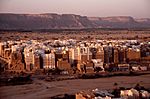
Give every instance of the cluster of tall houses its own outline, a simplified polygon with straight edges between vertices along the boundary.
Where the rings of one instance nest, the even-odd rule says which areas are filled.
[[[100,90],[96,88],[97,89],[91,90],[81,91],[75,94],[75,99],[148,99],[150,98],[150,94],[147,90],[143,89],[145,90],[138,90],[134,88],[120,89],[119,88],[117,93],[115,90],[117,89],[114,89],[114,91],[104,90]]]
[[[0,42],[0,57],[6,59],[8,62],[8,67],[4,69],[6,70],[19,72],[22,71],[33,71],[41,69],[54,69],[56,68],[62,70],[69,70],[75,67],[76,68],[81,72],[87,73],[88,72],[94,72],[95,68],[100,67],[103,71],[105,66],[106,67],[113,67],[117,66],[122,67],[129,67],[130,65],[135,66],[147,66],[144,68],[140,68],[146,70],[149,68],[150,64],[150,42],[143,42],[135,40],[104,40],[86,41],[82,41],[70,39],[68,40],[52,40],[44,41],[32,40],[28,41],[24,40],[18,41],[12,41]]]

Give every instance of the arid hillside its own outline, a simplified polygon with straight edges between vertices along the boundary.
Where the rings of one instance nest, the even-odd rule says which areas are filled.
[[[0,14],[0,29],[3,30],[31,30],[50,29],[74,29],[93,28],[150,28],[150,19],[146,18],[136,19],[130,16],[126,16],[100,17],[91,17],[78,15],[72,14],[54,14],[50,13],[42,14],[12,14],[7,13],[3,14]]]

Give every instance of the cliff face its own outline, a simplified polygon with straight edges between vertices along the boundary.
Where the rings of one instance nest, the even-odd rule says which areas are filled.
[[[73,29],[90,28],[146,28],[150,27],[150,19],[135,19],[131,17],[126,16],[108,17],[90,17],[77,15],[71,14],[64,14],[60,15],[56,14],[0,14],[0,29],[22,29],[26,30],[39,29]]]
[[[103,18],[97,17],[89,18],[89,20],[90,20],[94,23],[99,27],[106,28],[148,28],[150,27],[150,23],[149,19],[145,19],[145,21],[137,21],[140,20],[144,20],[142,19],[134,19],[133,17],[127,16],[117,16],[115,17],[101,17]]]

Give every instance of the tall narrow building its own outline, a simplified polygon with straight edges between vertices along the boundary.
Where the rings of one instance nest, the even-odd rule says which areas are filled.
[[[44,54],[43,57],[43,68],[48,69],[54,69],[55,67],[55,54],[54,53],[50,53],[48,54]]]
[[[113,63],[114,61],[114,51],[112,50],[114,50],[112,46],[107,46],[105,47],[104,48],[104,63]]]
[[[25,60],[26,68],[27,71],[31,71],[33,68],[34,64],[33,60],[34,60],[32,48],[28,48],[28,47],[24,49],[24,56]]]
[[[114,50],[114,62],[115,64],[119,63],[118,50],[116,47]]]

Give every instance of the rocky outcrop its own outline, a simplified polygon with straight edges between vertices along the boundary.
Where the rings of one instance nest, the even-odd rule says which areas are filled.
[[[50,13],[44,14],[11,14],[5,13],[7,14],[0,14],[0,29],[3,30],[9,30],[13,29],[15,30],[19,29],[26,30],[47,29],[75,29],[94,28],[149,28],[150,26],[150,19],[135,19],[129,16],[123,16],[105,17],[90,17],[77,15],[71,14],[48,14]]]

